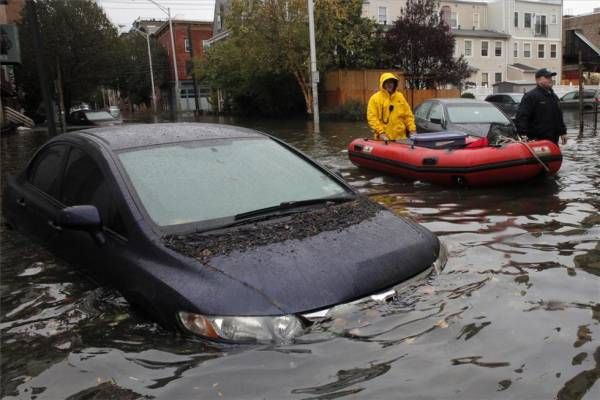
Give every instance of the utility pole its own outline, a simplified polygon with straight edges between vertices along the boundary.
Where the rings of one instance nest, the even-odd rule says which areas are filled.
[[[200,115],[200,108],[199,104],[198,91],[196,77],[194,65],[194,49],[192,35],[191,24],[188,24],[188,40],[190,48],[190,52],[191,64],[192,68],[191,73],[193,84],[194,89],[195,109],[195,115],[198,116]]]
[[[579,136],[581,137],[583,134],[584,124],[583,101],[583,71],[582,52],[583,51],[579,50],[578,57],[578,67],[579,89],[579,118],[580,122],[579,129]]]
[[[314,127],[314,132],[319,134],[320,130],[318,96],[318,90],[319,74],[317,70],[316,50],[315,39],[314,16],[314,5],[313,0],[307,0],[308,2],[309,31],[310,51],[311,76],[312,96],[312,103]]]
[[[147,50],[149,62],[150,74],[151,85],[152,93],[152,102],[153,112],[155,115],[157,111],[156,98],[155,87],[153,73],[153,65],[151,53],[150,40],[150,34],[144,30],[141,30],[145,28],[140,28],[132,27],[135,31],[145,37],[147,44]]]
[[[175,81],[174,96],[174,108],[173,108],[176,120],[179,107],[179,98],[180,94],[178,73],[175,46],[172,22],[170,8],[166,8],[158,3],[154,0],[147,0],[158,7],[162,11],[167,15],[168,19],[170,35],[171,46],[172,52],[172,58],[174,77]]]
[[[66,111],[64,102],[63,87],[62,77],[60,63],[58,57],[56,61],[57,75],[57,83],[56,83],[59,99],[60,121],[62,134],[66,132]]]
[[[179,99],[180,93],[178,73],[177,66],[175,45],[172,25],[172,21],[171,17],[170,8],[167,8],[167,12],[169,23],[170,35],[172,50],[172,56],[174,72],[175,82],[175,104],[174,106],[175,118],[177,121],[177,115],[179,108]]]
[[[42,53],[43,49],[41,36],[39,28],[39,24],[37,15],[36,2],[33,0],[26,2],[27,17],[32,28],[35,55],[39,79],[46,112],[46,120],[48,131],[50,136],[56,136],[55,116],[54,107],[51,96],[50,83],[48,79],[46,67],[47,67]]]

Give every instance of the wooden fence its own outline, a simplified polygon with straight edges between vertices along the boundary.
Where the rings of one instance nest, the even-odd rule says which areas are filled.
[[[322,108],[326,111],[331,111],[351,100],[357,101],[366,105],[371,95],[379,89],[379,79],[381,74],[385,72],[394,72],[399,79],[399,88],[413,109],[424,101],[431,98],[454,97],[459,97],[460,93],[458,89],[434,89],[418,90],[404,89],[406,86],[406,81],[404,76],[400,71],[380,70],[336,70],[325,74],[323,83],[324,91],[324,95],[322,101]]]

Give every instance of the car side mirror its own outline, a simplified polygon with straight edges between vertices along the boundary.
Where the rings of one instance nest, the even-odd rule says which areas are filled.
[[[97,244],[101,245],[105,244],[106,240],[102,231],[102,221],[98,209],[92,205],[79,205],[75,206],[67,207],[60,211],[57,220],[58,225],[62,228],[85,231],[91,234]]]
[[[435,124],[442,125],[442,120],[439,118],[432,118],[431,117],[430,122]]]

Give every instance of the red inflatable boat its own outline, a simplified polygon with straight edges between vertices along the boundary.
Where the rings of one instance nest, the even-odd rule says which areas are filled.
[[[409,140],[407,144],[402,143],[377,141],[369,139],[357,139],[351,142],[348,148],[349,158],[355,165],[396,175],[411,180],[418,180],[447,185],[483,186],[528,180],[544,174],[553,175],[560,169],[562,157],[559,147],[552,142],[546,140],[523,142],[511,141],[499,146],[469,147],[469,141],[465,134],[436,133],[414,135],[415,140]]]

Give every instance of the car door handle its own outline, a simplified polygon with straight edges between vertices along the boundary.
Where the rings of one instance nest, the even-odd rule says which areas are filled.
[[[17,205],[18,205],[23,208],[27,206],[27,204],[23,198],[21,198],[16,201]]]
[[[53,229],[57,231],[61,231],[64,229],[61,226],[57,225],[54,221],[50,220],[49,219],[48,224],[52,229]]]

